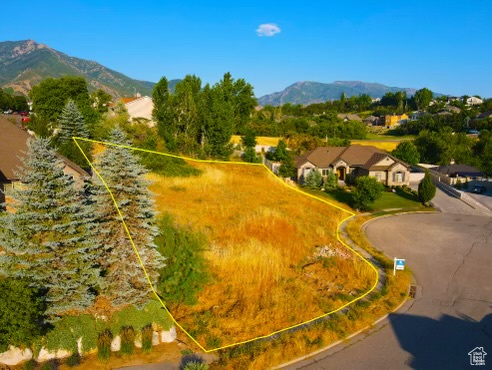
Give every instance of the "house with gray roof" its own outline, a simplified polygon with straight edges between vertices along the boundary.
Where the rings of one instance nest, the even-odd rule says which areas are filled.
[[[351,121],[355,121],[362,122],[362,120],[357,114],[347,113],[349,114],[340,113],[336,115],[338,118],[343,120],[344,122]]]
[[[302,184],[309,173],[314,170],[319,171],[325,178],[331,171],[337,175],[338,179],[343,181],[361,176],[369,176],[374,177],[386,186],[395,186],[408,185],[410,180],[410,166],[387,153],[372,146],[352,145],[344,147],[319,147],[304,154],[296,159],[295,165],[297,170],[297,179],[298,183]]]

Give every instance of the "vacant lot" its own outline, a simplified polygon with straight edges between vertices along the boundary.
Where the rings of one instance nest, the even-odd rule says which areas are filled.
[[[214,278],[199,295],[197,304],[192,306],[181,305],[168,307],[177,321],[205,347],[211,349],[264,335],[306,321],[342,306],[367,291],[375,280],[375,273],[366,263],[337,241],[336,236],[337,225],[348,213],[288,188],[263,167],[232,164],[208,164],[189,162],[202,172],[199,176],[185,177],[170,177],[154,174],[148,175],[153,184],[149,187],[156,196],[158,212],[171,214],[179,225],[188,227],[206,237],[208,245],[205,255]]]

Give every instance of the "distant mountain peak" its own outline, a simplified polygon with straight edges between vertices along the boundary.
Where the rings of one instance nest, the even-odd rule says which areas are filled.
[[[339,99],[343,92],[347,97],[356,96],[363,94],[367,94],[373,98],[381,98],[385,93],[390,92],[404,91],[409,95],[413,95],[416,90],[411,88],[405,88],[391,87],[378,83],[358,81],[335,81],[331,83],[324,83],[312,81],[299,81],[289,86],[282,91],[277,92],[263,96],[258,99],[260,105],[272,105],[276,106],[288,103],[307,105],[305,104],[319,103],[335,99]]]
[[[154,83],[145,81],[134,80],[116,71],[110,69],[94,61],[86,60],[70,56],[37,41],[30,39],[28,40],[0,42],[0,88],[9,87],[20,93],[27,94],[32,87],[44,79],[51,77],[55,78],[68,75],[84,77],[87,81],[90,89],[102,89],[115,97],[124,96],[133,96],[135,91],[145,95],[151,95]]]

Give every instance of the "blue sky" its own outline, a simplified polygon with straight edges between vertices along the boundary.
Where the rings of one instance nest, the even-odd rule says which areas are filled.
[[[70,55],[92,60],[137,79],[156,81],[161,77],[181,78],[186,74],[196,74],[206,82],[217,82],[227,70],[235,77],[243,77],[254,86],[257,96],[281,90],[294,82],[306,80],[324,82],[339,80],[358,80],[402,87],[429,87],[434,91],[450,94],[476,94],[492,97],[492,5],[490,1],[434,1],[273,1],[153,1],[99,0],[29,1],[6,1],[1,10],[0,41],[33,39]],[[278,27],[272,36],[259,36],[257,30],[261,24],[273,24]],[[266,30],[275,30],[275,26],[264,26]]]

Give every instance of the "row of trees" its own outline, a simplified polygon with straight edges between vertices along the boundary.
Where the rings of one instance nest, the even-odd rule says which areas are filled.
[[[14,95],[12,91],[4,90],[0,89],[0,110],[3,111],[9,110],[16,111],[29,111],[29,106],[28,106],[26,97],[21,95]]]
[[[174,92],[170,91],[167,80],[164,76],[156,85],[153,92],[154,109],[153,116],[157,123],[159,135],[164,139],[168,150],[191,154],[227,159],[233,150],[230,141],[232,133],[244,133],[247,123],[256,104],[252,86],[243,79],[234,80],[230,73],[226,73],[221,81],[212,86],[206,84],[203,88],[200,78],[193,75],[188,75],[175,86]]]
[[[152,199],[143,176],[146,171],[130,151],[109,146],[102,156],[95,157],[99,172],[110,188],[127,225],[140,256],[139,260],[136,255],[120,220],[113,201],[100,181],[90,181],[83,190],[63,172],[63,166],[48,139],[31,139],[21,178],[24,186],[15,192],[13,208],[17,211],[3,214],[0,241],[4,252],[0,256],[0,275],[9,279],[21,278],[43,294],[48,322],[54,322],[65,314],[71,314],[83,311],[93,304],[97,296],[104,296],[116,308],[131,304],[141,307],[148,301],[151,289],[148,283],[157,284],[160,270],[164,267],[164,258],[157,251],[153,239],[157,234],[152,207]],[[121,131],[115,130],[111,135],[111,141],[117,143],[127,143]],[[147,271],[147,277],[142,273],[140,259]]]

